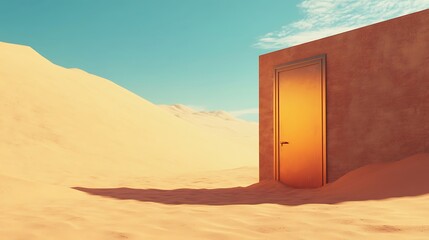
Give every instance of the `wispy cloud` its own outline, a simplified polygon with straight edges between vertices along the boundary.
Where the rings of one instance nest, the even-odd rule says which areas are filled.
[[[254,115],[259,113],[259,109],[257,108],[249,108],[251,109],[246,109],[231,111],[229,111],[230,114],[236,117],[240,117],[244,115]]]
[[[297,6],[304,14],[304,18],[298,21],[283,26],[280,30],[268,33],[261,37],[254,46],[263,49],[275,49],[287,47],[314,40],[346,31],[370,24],[426,9],[429,9],[429,0],[329,0],[304,0]]]

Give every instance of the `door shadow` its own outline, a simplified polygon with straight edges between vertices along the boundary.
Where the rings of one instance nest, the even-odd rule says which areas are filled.
[[[248,205],[268,203],[293,206],[307,204],[334,204],[349,201],[379,200],[384,199],[398,197],[423,195],[429,193],[429,185],[425,187],[409,189],[398,189],[395,191],[375,191],[365,191],[365,189],[344,189],[327,186],[322,188],[314,189],[294,189],[277,182],[271,181],[254,184],[246,187],[241,187],[210,189],[191,189],[187,188],[170,190],[154,189],[113,188],[96,188],[74,187],[72,188],[89,194],[123,200],[135,200],[137,201],[179,205],[184,204],[211,205],[230,205],[243,204]]]

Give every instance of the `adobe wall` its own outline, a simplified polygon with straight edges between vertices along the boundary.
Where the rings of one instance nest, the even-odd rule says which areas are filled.
[[[322,39],[266,54],[260,56],[259,91],[259,101],[260,176],[260,180],[273,179],[273,68],[277,65],[326,53],[327,69],[327,181],[332,182],[349,171],[370,163],[398,160],[419,152],[429,152],[429,10],[415,13]]]

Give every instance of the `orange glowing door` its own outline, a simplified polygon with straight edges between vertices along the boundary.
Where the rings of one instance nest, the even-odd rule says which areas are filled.
[[[306,60],[284,65],[276,69],[276,116],[277,128],[276,141],[277,147],[276,174],[278,180],[290,186],[300,188],[310,188],[323,186],[326,181],[325,167],[326,163],[325,156],[325,88],[325,56],[318,56]]]

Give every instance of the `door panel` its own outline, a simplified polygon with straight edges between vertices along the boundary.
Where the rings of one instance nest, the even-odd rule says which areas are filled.
[[[318,187],[322,186],[325,182],[324,137],[324,111],[325,97],[324,90],[323,63],[320,58],[286,66],[277,70],[277,106],[278,124],[277,128],[278,132],[277,137],[278,161],[278,180],[293,187],[303,188]]]

